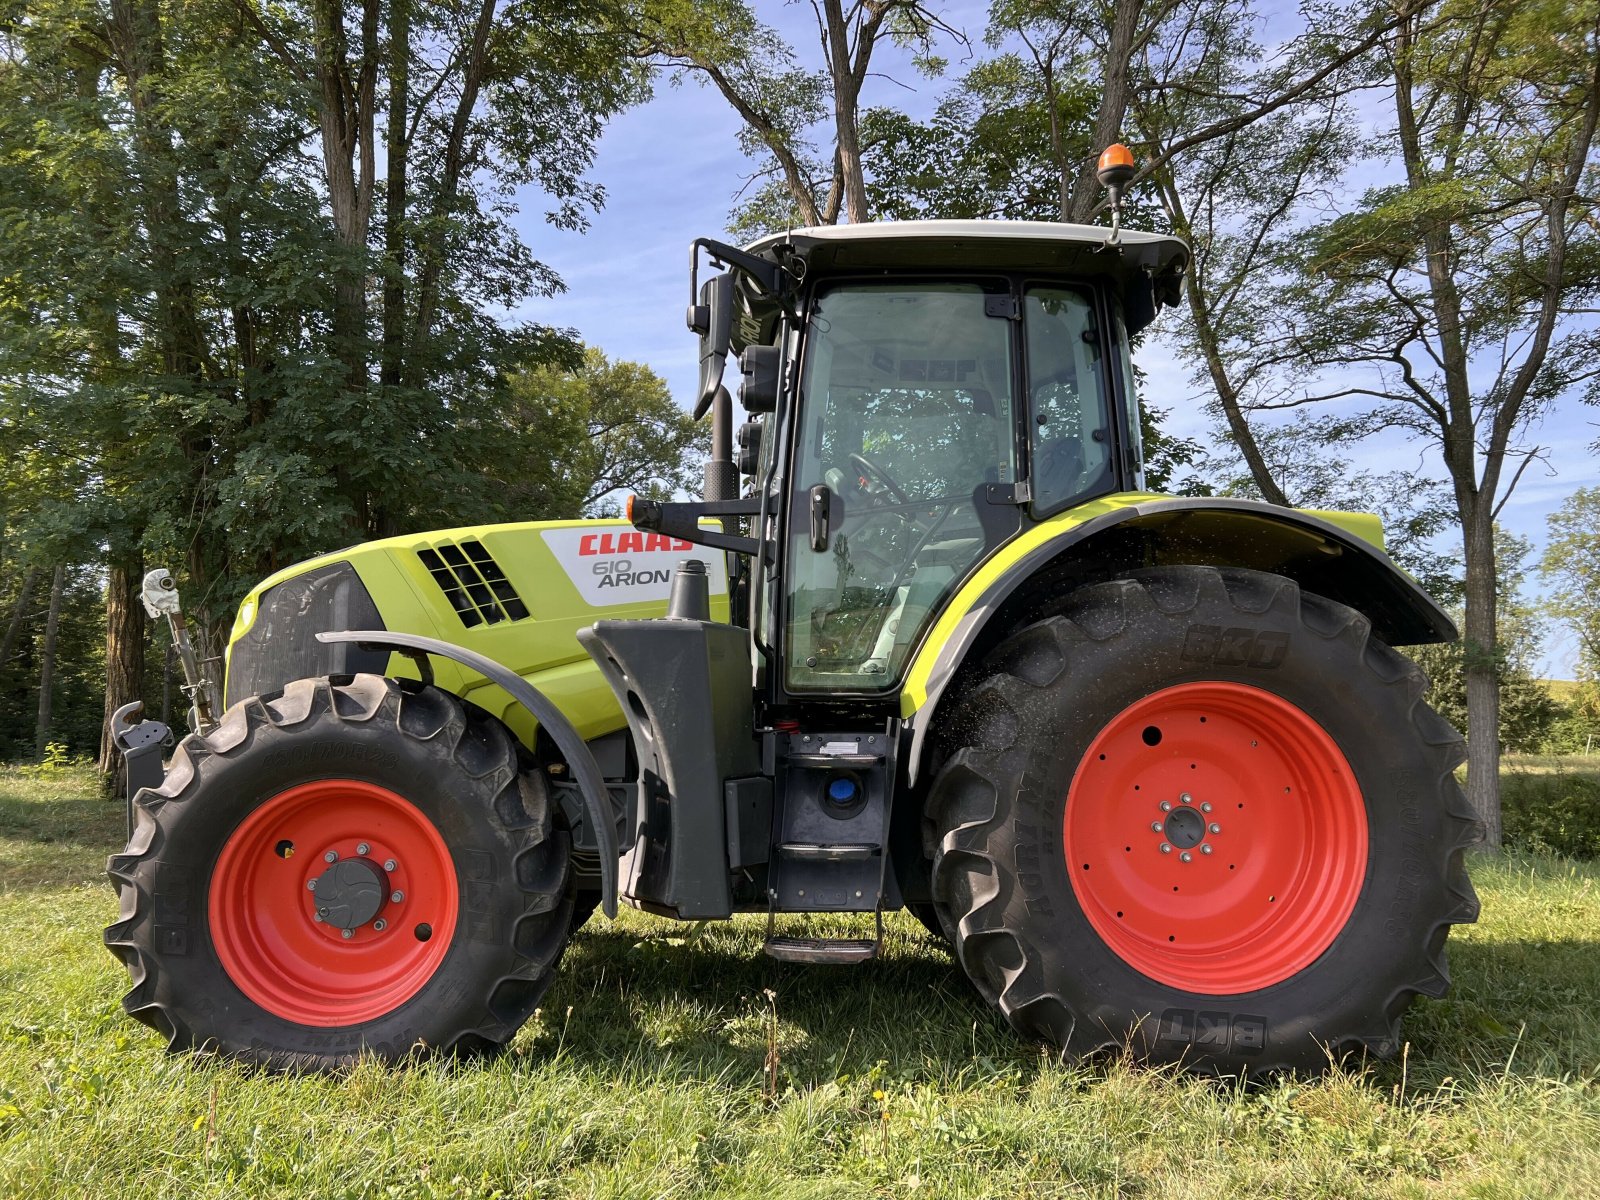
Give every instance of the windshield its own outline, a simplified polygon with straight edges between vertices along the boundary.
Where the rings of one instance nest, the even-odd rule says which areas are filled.
[[[790,689],[880,690],[896,684],[908,654],[946,596],[984,552],[984,535],[974,504],[974,490],[986,484],[1016,480],[1016,427],[1013,417],[1010,307],[988,303],[993,297],[1010,298],[1007,284],[999,281],[844,285],[824,292],[814,304],[802,377],[802,402],[790,523],[787,682]],[[821,483],[833,498],[826,550],[812,545],[809,492]]]

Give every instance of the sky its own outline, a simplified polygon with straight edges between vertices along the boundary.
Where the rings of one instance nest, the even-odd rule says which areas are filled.
[[[688,297],[688,246],[696,236],[725,237],[725,222],[752,169],[738,147],[739,119],[718,93],[690,79],[677,86],[662,78],[652,99],[614,119],[603,136],[590,177],[605,188],[606,204],[582,234],[557,230],[542,221],[549,203],[532,189],[519,197],[521,234],[536,256],[560,274],[568,290],[555,298],[529,300],[509,316],[577,330],[584,341],[616,359],[646,363],[665,379],[681,405],[690,406],[697,377],[697,344],[683,323]],[[1545,519],[1576,487],[1600,485],[1600,463],[1589,448],[1600,436],[1600,411],[1569,397],[1528,433],[1529,442],[1546,448],[1546,462],[1530,466],[1500,516],[1503,525],[1534,542],[1533,563],[1545,541]],[[1169,411],[1168,431],[1213,445],[1213,421],[1204,411],[1205,396],[1175,352],[1169,315],[1146,337],[1140,356],[1147,400]],[[906,53],[885,42],[877,48],[861,104],[891,104],[915,116],[928,115],[950,80],[929,80],[916,73]],[[807,62],[820,63],[811,5],[756,0],[759,16],[783,32]],[[1359,457],[1359,466],[1375,470],[1441,471],[1419,446],[1396,437],[1371,440]],[[1575,649],[1570,636],[1552,628],[1539,671],[1555,677],[1572,678]],[[967,30],[980,54],[987,5],[962,3],[939,8],[949,25]],[[1345,181],[1349,197],[1389,177],[1393,165],[1381,159],[1368,160]],[[960,74],[967,51],[946,44],[952,76]],[[1529,593],[1538,592],[1537,577],[1526,580]],[[1373,121],[1382,122],[1382,107],[1375,103]]]

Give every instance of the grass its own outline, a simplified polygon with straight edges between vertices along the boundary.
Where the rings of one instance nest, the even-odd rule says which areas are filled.
[[[1502,778],[1528,774],[1544,775],[1553,774],[1581,774],[1600,775],[1600,752],[1591,755],[1575,754],[1534,754],[1504,755],[1501,764]],[[1464,769],[1461,773],[1464,779]]]
[[[1117,1063],[1069,1066],[1012,1037],[960,981],[948,956],[908,918],[895,917],[886,958],[858,969],[788,968],[760,956],[761,925],[747,918],[686,941],[684,928],[630,913],[619,926],[597,918],[577,936],[544,1007],[501,1060],[479,1066],[360,1067],[338,1078],[276,1078],[191,1056],[165,1057],[154,1033],[120,1013],[123,972],[98,943],[114,904],[100,869],[121,836],[120,806],[93,798],[83,775],[38,779],[0,769],[0,776],[0,1020],[0,1196],[631,1197],[1600,1197],[1600,867],[1542,856],[1475,863],[1484,919],[1451,940],[1456,991],[1412,1010],[1405,1061],[1245,1089]]]

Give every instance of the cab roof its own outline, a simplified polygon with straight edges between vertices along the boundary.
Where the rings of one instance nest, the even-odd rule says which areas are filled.
[[[924,268],[1026,270],[1082,276],[1109,276],[1127,300],[1131,288],[1148,286],[1156,303],[1171,305],[1179,302],[1181,277],[1189,262],[1189,246],[1178,237],[1123,229],[1114,244],[1106,227],[1036,221],[969,220],[933,220],[869,223],[803,228],[760,238],[745,248],[750,253],[776,260],[797,256],[804,259],[807,277],[879,269]]]

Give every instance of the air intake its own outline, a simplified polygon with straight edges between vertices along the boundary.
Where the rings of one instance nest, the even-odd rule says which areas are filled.
[[[529,617],[528,610],[510,582],[481,542],[473,539],[457,543],[445,543],[434,548],[418,550],[419,559],[437,583],[465,627],[519,620]]]

